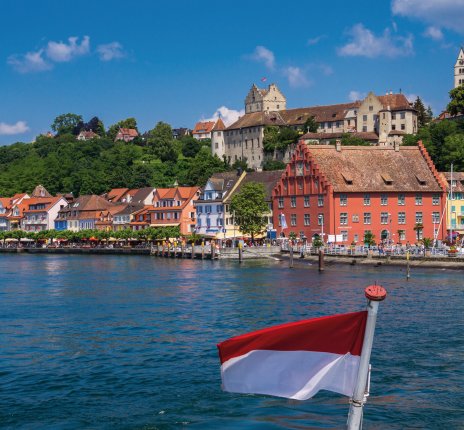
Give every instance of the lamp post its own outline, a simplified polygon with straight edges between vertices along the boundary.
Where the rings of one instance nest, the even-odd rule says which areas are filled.
[[[233,212],[233,231],[234,229],[233,234],[233,247],[235,247],[235,209]]]
[[[318,217],[319,222],[321,226],[321,239],[324,244],[324,218],[323,214],[319,214]]]
[[[388,223],[389,228],[388,233],[388,240],[389,244],[392,244],[391,235],[392,235],[391,231],[391,227],[392,221],[391,213],[388,213]]]

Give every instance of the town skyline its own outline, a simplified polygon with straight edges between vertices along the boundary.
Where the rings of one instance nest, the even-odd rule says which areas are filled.
[[[126,117],[136,117],[141,131],[151,129],[159,121],[165,121],[175,127],[193,127],[197,121],[213,118],[220,112],[227,125],[243,113],[244,98],[252,83],[264,86],[274,81],[288,97],[288,108],[342,103],[364,98],[370,90],[381,96],[387,91],[402,92],[412,101],[418,95],[438,115],[449,101],[448,92],[453,86],[453,66],[463,40],[463,31],[459,23],[464,15],[464,1],[425,2],[395,0],[379,4],[374,11],[365,1],[359,1],[349,10],[341,9],[342,2],[332,3],[330,10],[323,6],[295,2],[293,8],[281,10],[277,2],[269,1],[247,5],[246,14],[241,1],[223,11],[211,2],[204,2],[202,10],[187,2],[160,5],[140,4],[129,23],[122,2],[113,3],[110,11],[105,4],[93,5],[85,1],[70,15],[46,2],[47,8],[29,1],[6,3],[3,8],[9,19],[0,31],[2,39],[11,41],[0,46],[0,86],[3,102],[0,108],[0,145],[32,141],[35,136],[48,131],[54,118],[63,113],[74,112],[88,119],[98,115],[107,127]]]

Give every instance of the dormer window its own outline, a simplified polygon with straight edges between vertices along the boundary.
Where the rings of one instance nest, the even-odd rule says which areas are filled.
[[[426,185],[426,181],[425,178],[419,175],[415,175],[418,182],[421,186],[425,186]],[[452,185],[455,186],[456,186],[456,184]]]
[[[383,180],[386,185],[392,185],[393,181],[393,180],[388,173],[382,173],[381,176]]]
[[[353,180],[352,176],[348,173],[342,173],[342,176],[344,180],[347,185],[351,185],[353,184]]]

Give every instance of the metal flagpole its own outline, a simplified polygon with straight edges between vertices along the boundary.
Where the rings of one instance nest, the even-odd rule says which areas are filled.
[[[363,407],[367,397],[366,392],[368,381],[369,365],[378,310],[379,302],[385,299],[387,294],[383,287],[377,285],[373,285],[365,288],[365,295],[368,300],[367,308],[368,314],[359,367],[356,384],[350,406],[347,424],[347,430],[360,430],[362,423]]]

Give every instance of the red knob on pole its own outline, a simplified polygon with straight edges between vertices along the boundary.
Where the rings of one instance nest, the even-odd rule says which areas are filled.
[[[385,299],[387,295],[386,291],[382,286],[378,285],[370,285],[372,286],[368,286],[365,290],[365,295],[367,299],[374,301],[381,301]]]

